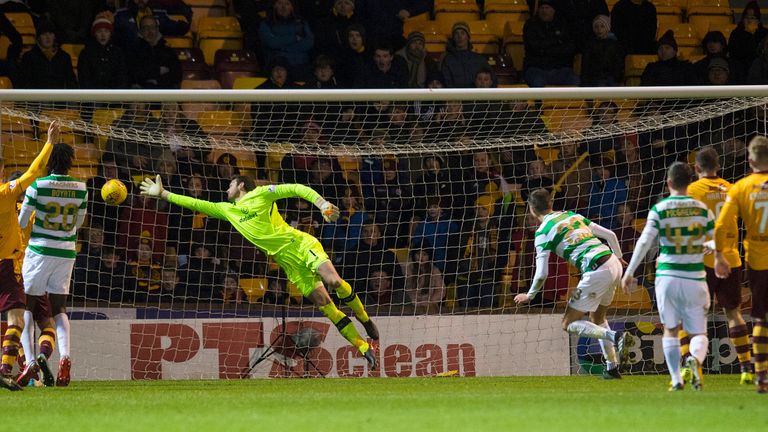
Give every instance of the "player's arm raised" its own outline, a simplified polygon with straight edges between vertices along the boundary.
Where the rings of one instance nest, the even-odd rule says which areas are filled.
[[[723,248],[729,238],[735,238],[738,234],[738,228],[739,206],[735,200],[739,198],[737,187],[733,187],[728,191],[728,196],[715,223],[714,229],[715,251],[715,272],[717,277],[723,279],[727,278],[730,274],[731,268],[723,254]]]
[[[273,200],[295,197],[299,197],[315,205],[322,213],[323,217],[326,222],[334,222],[338,219],[340,212],[338,207],[326,200],[318,193],[313,189],[307,186],[300,184],[282,184],[278,185],[263,186],[273,195]]]
[[[207,201],[193,198],[178,194],[171,193],[164,189],[160,175],[157,175],[155,179],[146,178],[141,182],[140,187],[141,194],[149,197],[162,199],[185,208],[208,215],[208,216],[220,219],[227,219],[220,206],[221,203],[214,203]]]
[[[31,185],[35,179],[45,174],[45,170],[52,152],[53,146],[59,139],[60,126],[59,121],[55,120],[51,122],[48,131],[48,136],[44,146],[25,173],[22,174],[17,180],[13,191],[17,191],[17,196]]]

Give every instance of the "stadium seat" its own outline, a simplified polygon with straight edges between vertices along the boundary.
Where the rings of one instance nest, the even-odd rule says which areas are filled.
[[[182,70],[182,80],[206,80],[211,78],[210,67],[206,64],[203,52],[198,48],[175,48]]]
[[[255,153],[252,151],[239,150],[221,149],[213,149],[210,155],[211,161],[216,161],[218,157],[225,153],[233,155],[237,160],[237,166],[242,170],[252,170],[257,168],[256,157]]]
[[[213,137],[234,137],[238,136],[242,128],[245,114],[231,111],[206,111],[198,113],[197,121],[203,131]]]
[[[106,130],[113,122],[121,117],[125,111],[124,109],[96,109],[93,113],[91,120],[92,124]],[[106,135],[98,134],[94,136],[95,143],[99,149],[104,150],[108,138]]]
[[[702,39],[711,28],[734,26],[732,10],[728,7],[714,6],[691,6],[688,12],[688,22],[695,28],[698,35]]]
[[[494,54],[498,54],[500,50],[499,38],[494,34],[494,30],[489,26],[487,22],[483,20],[473,21],[467,22],[470,28],[472,44],[472,50],[477,53],[493,55]]]
[[[696,7],[704,6],[705,7],[726,7],[730,8],[730,0],[679,0],[686,2],[686,10],[690,12],[691,8]]]
[[[61,47],[62,51],[63,51],[70,55],[72,63],[72,66],[75,72],[77,72],[77,65],[80,53],[86,46],[82,44],[62,44]]]
[[[31,122],[28,118],[14,116],[10,116],[5,114],[0,114],[0,132],[6,133],[26,135],[31,137],[34,136],[34,128]],[[5,77],[1,77],[7,79]]]
[[[566,110],[564,109],[552,108],[542,111],[541,119],[546,126],[548,131],[552,133],[557,132],[583,130],[591,127],[591,120],[585,110],[572,108]]]
[[[289,281],[288,281],[286,285],[289,297],[299,304],[302,304],[304,300],[304,296],[303,295],[296,285]]]
[[[529,14],[517,13],[494,13],[486,15],[485,20],[497,36],[501,39],[504,35],[504,30],[506,23],[510,21],[515,22],[525,22],[529,18]]]
[[[342,170],[346,173],[359,171],[360,165],[360,161],[359,157],[349,156],[338,156],[337,159]]]
[[[639,85],[639,81],[642,74],[648,64],[657,61],[658,57],[655,55],[628,55],[625,59],[625,85],[629,86],[634,85]]]
[[[493,13],[523,13],[528,14],[530,11],[527,0],[486,0],[484,6],[484,12],[486,16]]]
[[[518,80],[518,74],[515,68],[514,62],[510,56],[503,54],[499,54],[495,55],[490,55],[486,57],[489,65],[493,69],[498,81],[499,85],[504,84],[515,84]],[[520,67],[523,65],[517,65]]]
[[[424,13],[406,19],[403,23],[403,36],[406,37],[410,33],[414,31],[421,31],[422,27],[429,21],[429,13]]]
[[[656,5],[657,13],[657,26],[676,24],[683,22],[683,13],[680,7],[675,5]]]
[[[198,47],[203,51],[206,63],[213,66],[216,51],[220,49],[239,50],[243,48],[243,35],[238,20],[234,17],[204,17],[200,19],[198,26]]]
[[[41,118],[48,118],[62,120],[65,122],[81,122],[80,112],[76,110],[44,110],[40,112]],[[78,144],[84,142],[85,138],[83,134],[77,134],[69,127],[62,125],[61,127],[60,142],[66,143],[72,145]],[[45,141],[47,138],[47,130],[50,124],[48,121],[40,121],[38,125],[38,134],[41,140]]]
[[[86,181],[94,177],[98,174],[98,163],[96,164],[82,166],[82,165],[72,167],[69,174],[70,175],[75,178]]]
[[[16,164],[28,166],[31,161],[35,158],[44,145],[44,141],[39,140],[20,134],[8,134],[4,133],[0,135],[0,144],[3,150],[3,157],[6,161],[6,173],[13,170],[8,166]],[[7,162],[10,160],[15,160],[14,163]]]
[[[444,18],[453,22],[477,20],[480,18],[480,10],[475,0],[436,0],[435,2],[434,9],[435,19],[440,20]]]
[[[75,165],[79,166],[98,165],[100,161],[102,151],[94,144],[84,143],[74,145],[75,155]]]
[[[542,160],[546,165],[550,165],[550,164],[558,159],[561,151],[557,148],[547,147],[536,147],[534,151],[538,159]]]
[[[181,84],[181,89],[192,89],[196,90],[209,89],[207,90],[221,89],[220,83],[216,80],[211,79],[209,80],[183,80]]]
[[[523,28],[524,22],[515,21],[511,22],[506,22],[505,27],[503,41],[503,51],[512,58],[514,64],[520,69],[522,69],[524,57]]]
[[[182,37],[164,37],[167,46],[175,49],[184,48],[186,49],[194,47],[194,40],[190,37],[184,36]]]
[[[262,300],[268,289],[268,280],[265,278],[240,278],[239,285],[246,295],[249,303],[257,303]]]
[[[393,253],[395,256],[398,263],[404,265],[408,263],[408,257],[409,249],[407,248],[390,248],[389,251]]]
[[[224,89],[231,89],[236,79],[240,77],[254,77],[258,75],[259,69],[259,63],[254,52],[246,50],[220,50],[216,52],[214,60],[214,70],[217,78]]]
[[[240,90],[247,89],[254,89],[268,80],[268,78],[264,77],[239,77],[234,80],[232,88]]]
[[[227,15],[227,0],[185,0],[185,3],[193,10],[193,16],[191,26],[191,30],[193,33],[197,33],[198,29],[199,20],[204,17],[223,17]]]
[[[7,59],[7,51],[10,45],[10,40],[3,34],[0,38],[0,59],[5,60]],[[22,51],[23,52],[28,48],[34,46],[36,42],[34,35],[26,34],[22,34],[22,42],[23,46]]]

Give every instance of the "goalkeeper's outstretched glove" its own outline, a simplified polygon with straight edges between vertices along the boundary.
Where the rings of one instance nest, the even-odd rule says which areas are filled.
[[[323,218],[327,222],[333,222],[337,221],[340,215],[340,211],[338,207],[331,203],[327,201],[321,205],[320,208]]]
[[[162,198],[162,195],[165,190],[162,184],[161,176],[157,175],[154,181],[150,178],[146,178],[141,182],[140,186],[141,194],[147,196],[151,197]]]

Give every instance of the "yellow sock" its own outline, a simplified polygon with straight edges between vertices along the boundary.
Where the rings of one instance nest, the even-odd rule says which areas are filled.
[[[55,342],[55,328],[46,328],[42,330],[42,331],[40,336],[38,340],[39,345],[41,354],[45,355],[46,358],[50,358],[52,353]]]
[[[766,327],[765,323],[756,323],[753,328],[753,349],[755,364],[755,371],[760,375],[764,375],[768,370],[768,327]]]
[[[729,337],[734,345],[741,368],[742,371],[747,371],[751,369],[751,353],[748,329],[746,325],[740,325],[729,328]]]
[[[362,339],[353,324],[351,320],[332,303],[326,305],[319,308],[322,313],[335,325],[344,338],[348,340],[353,345],[362,353],[366,352],[369,348],[368,343]]]
[[[353,293],[351,285],[343,279],[341,285],[337,288],[336,293],[340,300],[350,307],[358,320],[363,323],[368,322],[370,319],[364,307],[357,294]]]
[[[0,373],[5,374],[10,374],[16,361],[19,351],[20,346],[21,328],[14,325],[9,325],[2,340],[2,357],[0,361]]]
[[[684,330],[680,329],[678,332],[678,338],[680,342],[681,359],[686,359],[690,352],[690,338],[688,333]]]

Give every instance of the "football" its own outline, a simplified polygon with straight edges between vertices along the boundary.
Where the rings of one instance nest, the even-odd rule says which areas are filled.
[[[124,183],[116,179],[111,179],[105,183],[101,190],[101,195],[104,202],[110,205],[118,205],[124,201],[127,197],[128,192]]]

